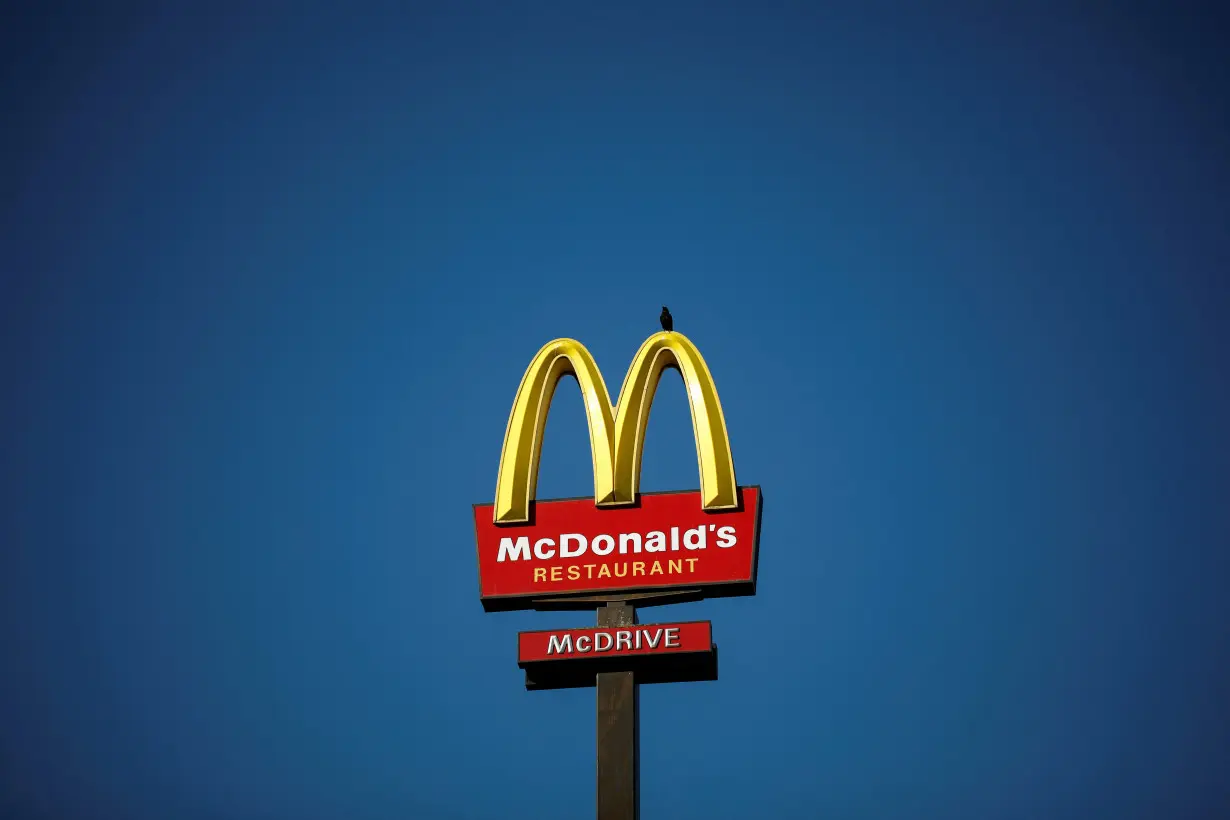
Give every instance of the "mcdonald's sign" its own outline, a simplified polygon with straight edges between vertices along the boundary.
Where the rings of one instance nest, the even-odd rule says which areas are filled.
[[[698,597],[755,594],[761,503],[759,487],[737,485],[726,423],[712,375],[698,349],[681,333],[663,330],[648,337],[635,356],[614,404],[593,357],[579,341],[558,338],[542,347],[529,364],[514,398],[501,453],[494,503],[474,505],[481,601],[487,610],[521,609],[611,594],[689,592]],[[642,451],[651,405],[662,374],[671,367],[682,375],[690,407],[699,471],[700,490],[658,493],[639,492]],[[574,376],[580,388],[589,429],[594,479],[594,497],[553,500],[535,500],[538,468],[547,416],[558,382],[565,374]]]

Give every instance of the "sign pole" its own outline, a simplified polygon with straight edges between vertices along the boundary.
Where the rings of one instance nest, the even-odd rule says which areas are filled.
[[[597,704],[597,820],[639,820],[639,688],[633,671],[600,673],[596,674]],[[611,601],[597,609],[597,624],[604,627],[631,626],[636,622],[635,607],[625,601]]]

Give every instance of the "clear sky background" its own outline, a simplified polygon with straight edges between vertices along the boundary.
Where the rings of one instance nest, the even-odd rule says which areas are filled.
[[[0,171],[0,817],[15,820],[381,820],[591,816],[594,797],[594,691],[526,692],[514,659],[517,630],[590,624],[591,613],[482,613],[469,505],[491,500],[506,417],[523,368],[541,344],[559,335],[581,338],[616,385],[665,303],[708,360],[721,392],[740,481],[764,486],[759,595],[643,611],[642,620],[711,618],[722,653],[719,682],[648,687],[641,693],[644,818],[1205,818],[1230,816],[1229,385],[1225,323],[1230,303],[1230,110],[1222,20],[1181,11],[1084,4],[559,3],[118,4],[10,6],[2,23]],[[687,405],[676,373],[665,378],[646,441],[645,490],[698,486]],[[549,421],[539,497],[591,493],[590,454],[575,385],[564,383]]]

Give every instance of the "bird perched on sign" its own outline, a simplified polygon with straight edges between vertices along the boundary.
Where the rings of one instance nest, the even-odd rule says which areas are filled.
[[[673,330],[673,318],[669,310],[666,306],[663,306],[660,316],[660,322],[663,330],[669,332]]]

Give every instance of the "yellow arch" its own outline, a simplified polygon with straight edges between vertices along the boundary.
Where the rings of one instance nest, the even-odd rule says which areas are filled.
[[[563,375],[574,374],[580,386],[588,422],[594,471],[595,503],[599,506],[620,506],[634,503],[639,489],[642,451],[650,410],[662,372],[671,366],[679,370],[685,383],[693,425],[704,510],[737,508],[739,499],[727,430],[714,380],[698,349],[678,332],[658,332],[649,337],[636,354],[621,387],[617,406],[613,406],[599,369],[586,348],[574,339],[557,339],[544,346],[533,358],[520,384],[510,414],[501,455],[493,516],[496,524],[527,523],[530,505],[534,498],[545,423],[556,386]]]

